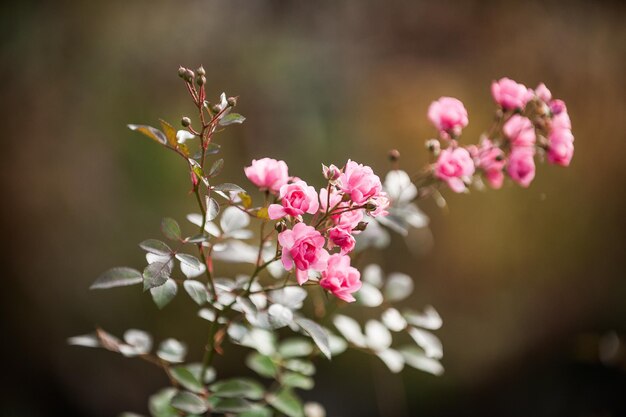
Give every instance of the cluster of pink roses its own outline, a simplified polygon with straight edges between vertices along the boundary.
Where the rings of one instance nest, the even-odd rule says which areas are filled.
[[[389,200],[383,191],[379,177],[375,175],[370,167],[349,160],[342,170],[335,166],[323,167],[324,176],[328,181],[328,186],[317,191],[301,179],[289,176],[286,162],[267,158],[259,160],[253,160],[251,165],[243,170],[249,180],[262,190],[274,195],[276,201],[268,206],[268,217],[273,220],[285,219],[293,227],[279,233],[278,242],[282,248],[281,259],[284,267],[288,270],[295,269],[297,281],[301,285],[309,279],[309,271],[317,271],[320,275],[319,284],[344,301],[351,302],[355,300],[352,294],[360,289],[361,285],[359,271],[350,265],[350,258],[347,254],[355,248],[355,236],[365,227],[362,222],[365,214],[375,217],[388,215],[386,209],[389,205]],[[306,213],[312,216],[307,225],[303,217]]]
[[[437,160],[433,167],[433,173],[436,178],[447,183],[454,192],[464,192],[476,172],[480,170],[492,188],[501,188],[506,173],[515,183],[527,188],[535,177],[535,157],[538,153],[547,154],[548,162],[567,167],[572,159],[574,149],[570,118],[563,100],[553,99],[551,93],[543,83],[533,90],[508,78],[503,78],[492,83],[491,90],[493,98],[501,109],[501,116],[496,130],[491,132],[489,137],[484,137],[479,145],[459,146],[457,139],[468,122],[467,111],[460,100],[449,97],[443,97],[431,104],[428,111],[428,117],[440,133],[441,138],[447,141],[448,147],[440,152]]]

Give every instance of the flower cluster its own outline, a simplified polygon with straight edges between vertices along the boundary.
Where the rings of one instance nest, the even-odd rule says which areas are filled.
[[[563,100],[553,99],[550,90],[542,83],[533,91],[522,84],[508,78],[503,78],[492,83],[491,90],[493,98],[499,107],[497,120],[491,130],[482,137],[478,145],[462,146],[457,142],[462,130],[468,123],[467,112],[460,100],[449,97],[443,97],[431,104],[428,111],[428,117],[438,130],[447,147],[440,151],[440,145],[433,146],[431,139],[429,147],[438,157],[432,168],[433,177],[445,183],[455,192],[467,191],[467,186],[476,182],[476,174],[482,174],[490,186],[496,189],[501,187],[506,176],[523,187],[528,187],[534,179],[536,169],[535,158],[543,159],[547,154],[547,160],[553,164],[568,166],[573,156],[574,146],[574,137],[571,131],[571,122]]]
[[[281,248],[281,261],[286,270],[295,269],[296,281],[301,285],[308,281],[311,274],[317,274],[319,285],[348,303],[356,300],[352,294],[361,288],[360,272],[350,265],[349,253],[354,250],[356,242],[355,236],[364,229],[363,219],[366,214],[372,217],[386,216],[389,201],[379,178],[371,168],[350,160],[340,169],[334,165],[322,167],[328,185],[318,191],[301,179],[289,176],[286,162],[268,158],[254,160],[244,171],[248,179],[260,189],[274,195],[275,202],[268,206],[268,217],[272,220],[280,220],[291,225],[290,229],[282,231],[277,237]],[[304,214],[312,215],[308,222],[304,222]]]

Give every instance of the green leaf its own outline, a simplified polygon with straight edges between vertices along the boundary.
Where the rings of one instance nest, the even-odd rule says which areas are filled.
[[[206,201],[207,206],[206,221],[211,221],[215,219],[218,215],[220,211],[220,207],[216,200],[207,196]]]
[[[251,369],[257,373],[262,376],[273,378],[277,375],[278,371],[278,367],[277,366],[270,357],[260,354],[255,352],[249,355],[246,360],[246,365]]]
[[[219,124],[219,125],[223,126],[227,126],[233,124],[240,124],[244,122],[245,121],[245,117],[237,113],[229,113],[220,119]]]
[[[175,296],[177,292],[177,285],[175,281],[169,278],[163,285],[156,287],[150,289],[151,295],[155,303],[159,309],[164,308]]]
[[[157,356],[162,359],[168,362],[173,363],[179,363],[183,361],[186,354],[187,350],[186,346],[181,342],[175,339],[171,338],[165,340],[161,343],[157,352]]]
[[[249,379],[236,378],[217,382],[209,387],[215,396],[227,398],[240,397],[256,400],[263,398],[265,390],[263,386],[257,382]]]
[[[167,140],[167,141],[172,148],[176,148],[178,145],[178,141],[176,137],[177,132],[175,128],[167,122],[161,119],[159,119],[162,129]]]
[[[209,297],[207,289],[205,285],[199,281],[190,279],[183,281],[183,286],[185,290],[192,299],[199,305],[206,303]]]
[[[172,240],[180,240],[181,236],[181,230],[179,225],[174,219],[170,218],[164,218],[161,223],[161,229],[164,235],[168,238]]]
[[[277,394],[273,394],[268,397],[268,403],[280,412],[290,417],[304,417],[303,405],[297,396],[289,389],[282,389]]]
[[[185,366],[194,376],[198,380],[200,380],[200,374],[203,367],[201,363],[190,363],[185,365]],[[216,372],[214,368],[208,366],[205,370],[204,380],[202,381],[205,385],[214,381],[216,376]]]
[[[190,392],[181,391],[174,396],[171,401],[171,406],[179,410],[188,413],[202,414],[208,410],[208,405],[207,401],[197,395]]]
[[[192,243],[201,243],[209,241],[210,237],[207,235],[203,234],[199,234],[190,237],[186,239],[187,242]]]
[[[330,349],[328,335],[326,331],[318,324],[308,319],[302,318],[296,318],[294,321],[307,333],[309,334],[321,352],[329,359],[331,358],[331,354]]]
[[[161,390],[149,398],[149,408],[150,414],[154,417],[173,417],[178,416],[178,412],[174,408],[170,406],[171,399],[175,396],[178,391],[174,388],[169,387]]]
[[[166,283],[169,278],[170,270],[169,265],[161,262],[153,262],[145,268],[143,273],[144,291],[153,288],[158,287]]]
[[[138,244],[141,248],[150,253],[153,253],[158,255],[165,256],[170,255],[172,252],[171,248],[163,242],[156,239],[148,239]]]
[[[211,405],[211,411],[218,413],[238,413],[251,410],[254,406],[249,402],[242,398],[226,398],[212,397],[208,400]]]
[[[245,193],[246,191],[238,185],[230,183],[224,183],[212,187],[212,189],[216,191],[227,192],[236,192],[238,193],[243,192]]]
[[[108,270],[98,277],[94,283],[90,287],[90,289],[105,289],[122,286],[126,286],[138,284],[143,281],[143,277],[141,273],[134,269],[126,267],[117,267]]]
[[[195,269],[200,270],[202,269],[202,265],[201,261],[194,256],[192,255],[181,253],[177,253],[175,256],[178,260],[182,262]]]
[[[197,393],[201,393],[205,392],[205,388],[202,384],[190,370],[183,366],[178,366],[171,369],[171,376],[185,388],[193,392]]]
[[[153,127],[146,125],[140,125],[130,124],[126,126],[130,129],[141,133],[153,140],[163,145],[166,145],[168,141],[164,133],[157,129]]]
[[[256,405],[254,405],[253,408],[247,411],[240,413],[238,417],[271,417],[274,415],[273,414],[272,410],[267,407]]]
[[[281,383],[285,386],[309,390],[314,387],[314,380],[311,378],[298,373],[292,372],[287,372],[281,375]]]
[[[214,177],[220,174],[223,168],[224,164],[224,160],[220,158],[213,163],[209,171],[208,176],[209,178]]]
[[[284,340],[280,345],[278,349],[279,353],[283,358],[287,358],[302,357],[307,356],[313,352],[313,346],[307,339],[296,337]]]
[[[296,359],[291,359],[284,362],[283,366],[287,369],[307,376],[311,376],[314,375],[316,370],[314,365],[311,361]]]

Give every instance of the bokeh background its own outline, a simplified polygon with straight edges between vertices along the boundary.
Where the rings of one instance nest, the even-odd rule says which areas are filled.
[[[428,159],[422,143],[434,134],[425,117],[429,103],[443,94],[463,100],[471,116],[464,140],[473,142],[489,124],[494,108],[488,88],[492,79],[508,76],[533,87],[542,80],[567,103],[574,125],[576,152],[570,169],[542,165],[528,191],[509,184],[503,190],[448,196],[449,211],[442,211],[429,201],[421,205],[431,218],[431,235],[421,232],[407,242],[395,240],[392,250],[376,258],[386,270],[407,272],[415,279],[416,293],[406,304],[419,308],[432,303],[443,317],[444,377],[435,377],[413,370],[391,376],[377,359],[354,353],[320,365],[316,389],[303,395],[325,403],[330,416],[626,416],[626,287],[625,260],[626,152],[626,8],[623,2],[369,1],[71,1],[39,2],[23,0],[0,5],[2,128],[2,205],[3,257],[0,301],[3,360],[0,411],[1,416],[113,416],[124,409],[146,413],[146,397],[167,382],[157,368],[106,352],[66,346],[66,337],[89,332],[96,323],[119,335],[127,326],[150,330],[157,338],[177,336],[199,347],[205,339],[205,324],[179,296],[163,313],[134,287],[106,292],[87,291],[96,275],[113,265],[142,265],[142,253],[135,244],[147,237],[158,237],[161,216],[181,219],[196,207],[177,157],[125,128],[126,123],[157,124],[159,116],[174,123],[193,110],[176,72],[178,65],[206,66],[209,92],[215,98],[223,91],[240,97],[239,111],[248,117],[245,125],[231,128],[220,137],[227,163],[223,178],[244,183],[242,166],[254,157],[270,156],[288,161],[293,173],[308,179],[319,178],[320,162],[343,163],[348,157],[372,165],[378,173],[387,170],[386,151],[399,148],[404,170],[416,170]],[[238,350],[217,360],[222,376],[244,372]]]

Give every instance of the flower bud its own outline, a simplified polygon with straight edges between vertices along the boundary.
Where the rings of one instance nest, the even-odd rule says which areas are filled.
[[[368,202],[365,207],[366,210],[369,211],[373,211],[377,209],[377,205],[376,204],[372,202]]]
[[[184,67],[180,66],[178,70],[178,76],[181,78],[185,78],[186,70]]]
[[[198,86],[204,86],[202,85],[206,84],[206,80],[205,76],[201,75],[200,75],[196,77],[196,82]]]
[[[205,68],[204,70],[203,66],[201,66],[196,70],[196,74],[199,76],[204,76],[206,75]]]
[[[287,228],[287,227],[285,222],[281,220],[275,224],[275,230],[280,233],[286,230]]]
[[[193,82],[194,76],[194,72],[191,70],[186,68],[184,78],[187,82]]]
[[[393,149],[389,151],[388,156],[388,157],[391,162],[397,162],[400,158],[400,153],[397,149]]]
[[[360,221],[352,230],[355,231],[364,231],[366,228],[368,224],[367,222]]]
[[[440,151],[440,142],[436,139],[430,139],[425,142],[425,144],[427,149],[435,155],[438,155]]]
[[[330,181],[335,181],[339,178],[341,174],[341,170],[333,164],[332,163],[329,167],[323,164],[322,163],[323,170],[323,174],[326,179]]]
[[[190,118],[185,116],[186,117],[182,117],[181,121],[181,125],[184,127],[187,127],[191,125],[191,121]]]
[[[233,107],[236,106],[237,102],[237,97],[229,97],[227,100],[229,106]]]
[[[212,106],[211,110],[212,110],[213,113],[219,113],[221,111],[221,107],[220,106],[216,104],[217,105]]]

